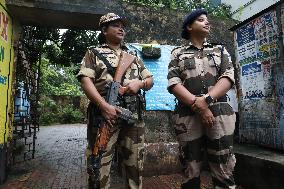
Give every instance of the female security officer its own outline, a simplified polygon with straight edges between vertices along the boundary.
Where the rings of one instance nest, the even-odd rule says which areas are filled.
[[[175,48],[172,52],[168,75],[168,90],[175,95],[178,100],[174,116],[175,129],[180,148],[180,157],[184,172],[187,179],[182,185],[182,189],[200,189],[200,175],[202,164],[203,153],[207,153],[208,163],[210,168],[215,189],[227,188],[234,189],[235,185],[233,175],[233,171],[236,160],[232,152],[233,144],[233,135],[235,124],[235,115],[233,109],[228,103],[225,95],[235,82],[234,77],[234,70],[229,54],[223,45],[217,45],[206,42],[206,38],[209,34],[210,28],[206,10],[198,9],[186,16],[183,23],[182,33],[182,37],[188,41],[188,45]]]
[[[126,20],[113,13],[109,13],[101,17],[99,24],[101,31],[99,38],[100,47],[91,47],[86,53],[83,59],[81,69],[77,76],[81,83],[83,89],[90,101],[88,109],[88,134],[87,162],[89,178],[89,188],[109,188],[110,184],[110,172],[115,144],[119,144],[123,158],[123,164],[126,184],[125,188],[138,189],[142,189],[142,181],[141,170],[142,172],[144,137],[144,122],[140,115],[134,124],[130,124],[118,118],[121,111],[116,107],[106,102],[105,98],[109,84],[114,78],[114,74],[110,72],[110,68],[115,70],[119,64],[124,63],[119,61],[122,54],[128,51],[127,47],[122,44],[125,34]],[[119,97],[123,103],[119,105],[125,108],[131,109],[133,114],[141,114],[140,105],[138,96],[140,89],[148,90],[152,87],[153,83],[152,75],[145,67],[142,61],[136,57],[124,74],[121,84],[125,88],[124,95]],[[98,158],[98,154],[94,153],[94,147],[98,130],[99,118],[103,118],[110,127],[110,134],[105,151]],[[93,112],[94,106],[97,111]]]

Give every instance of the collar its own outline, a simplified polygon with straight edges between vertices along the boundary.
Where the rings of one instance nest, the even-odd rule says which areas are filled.
[[[190,40],[186,48],[187,49],[199,49],[193,45],[191,41]],[[213,44],[210,43],[206,41],[204,42],[203,43],[203,48],[202,49],[206,48],[207,47],[213,47]]]
[[[128,51],[129,50],[125,43],[121,43],[120,48],[122,49],[120,50]],[[106,48],[107,48],[111,49],[107,43],[102,43],[104,44],[99,45],[99,47]],[[113,49],[112,48],[112,50],[113,50]]]

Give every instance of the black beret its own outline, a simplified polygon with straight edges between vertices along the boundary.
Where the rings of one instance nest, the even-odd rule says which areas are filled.
[[[195,10],[188,14],[185,18],[183,22],[181,37],[185,39],[189,39],[188,35],[187,26],[193,23],[196,19],[198,17],[203,14],[205,14],[207,16],[208,12],[202,9],[198,9],[196,10]]]

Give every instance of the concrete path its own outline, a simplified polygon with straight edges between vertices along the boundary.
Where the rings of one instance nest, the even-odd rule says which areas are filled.
[[[59,125],[40,127],[40,130],[37,134],[37,144],[36,148],[35,159],[16,164],[11,168],[7,182],[1,187],[4,189],[45,189],[50,188],[55,189],[70,188],[86,188],[86,180],[87,176],[86,169],[86,164],[84,152],[86,145],[86,125],[80,124],[74,125]]]
[[[37,134],[37,145],[34,159],[19,163],[13,166],[9,173],[9,176],[4,185],[0,186],[1,189],[83,189],[87,188],[87,183],[86,162],[84,153],[86,146],[86,125],[82,124],[75,124],[71,125],[59,125],[40,127],[40,131]],[[143,185],[143,189],[178,189],[183,178],[178,173],[173,175],[162,175],[155,177],[144,178]],[[121,179],[117,175],[114,167],[112,174],[112,182],[111,189],[123,189]],[[208,189],[211,187],[209,174],[204,174],[202,177],[203,184],[201,189]]]

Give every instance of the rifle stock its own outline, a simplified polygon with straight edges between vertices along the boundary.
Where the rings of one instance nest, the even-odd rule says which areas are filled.
[[[107,148],[107,144],[109,140],[110,136],[110,129],[109,125],[105,122],[103,123],[102,123],[98,129],[97,134],[95,145],[93,149],[93,153],[94,155],[98,155],[99,152],[103,152]]]

